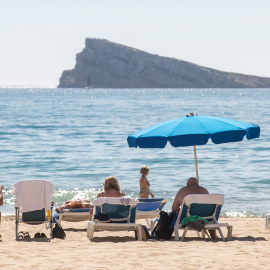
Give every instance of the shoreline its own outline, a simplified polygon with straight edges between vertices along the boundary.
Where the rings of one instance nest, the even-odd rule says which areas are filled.
[[[0,233],[3,237],[0,241],[2,255],[1,262],[2,269],[42,269],[46,268],[55,269],[72,269],[76,268],[85,269],[126,269],[127,266],[136,269],[163,269],[171,267],[175,269],[181,267],[185,269],[208,269],[212,268],[219,269],[269,269],[269,256],[268,247],[270,247],[270,229],[265,229],[265,218],[252,217],[248,218],[239,217],[225,218],[220,218],[220,222],[226,222],[233,226],[232,241],[223,242],[220,238],[216,240],[197,238],[195,232],[188,232],[184,242],[175,241],[173,236],[170,241],[135,241],[134,232],[95,232],[93,242],[86,238],[87,221],[79,222],[62,222],[62,226],[65,230],[66,240],[53,239],[49,242],[42,242],[34,241],[28,242],[15,240],[15,215],[2,216],[2,223],[0,227]],[[32,226],[25,224],[19,224],[19,231],[28,231],[32,239],[36,232],[42,232],[49,236],[44,224]],[[140,220],[136,223],[145,224],[145,220]]]

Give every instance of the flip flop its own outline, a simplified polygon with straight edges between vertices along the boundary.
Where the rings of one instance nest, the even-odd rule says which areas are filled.
[[[39,232],[35,234],[34,237],[35,238],[41,238],[41,234]]]
[[[18,238],[24,238],[24,231],[23,233],[22,231],[18,233]]]
[[[47,236],[43,233],[41,233],[40,236],[40,238],[47,238]]]
[[[24,234],[24,238],[31,238],[28,232],[25,232]]]

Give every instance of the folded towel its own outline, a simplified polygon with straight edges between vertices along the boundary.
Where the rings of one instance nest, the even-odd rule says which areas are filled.
[[[25,213],[23,212],[27,212],[44,209],[48,210],[52,209],[51,208],[51,204],[53,200],[53,195],[55,191],[53,183],[49,181],[45,180],[22,180],[12,185],[13,193],[16,197],[15,203],[15,207],[19,207],[20,212]]]
[[[97,198],[94,200],[94,204],[97,205],[106,204],[104,203],[111,204],[115,204],[132,205],[137,205],[137,199],[132,198],[125,196],[117,198],[115,197],[103,197]]]

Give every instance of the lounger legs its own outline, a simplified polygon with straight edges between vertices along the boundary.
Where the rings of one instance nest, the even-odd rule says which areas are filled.
[[[146,221],[147,225],[148,226],[146,227],[151,229],[151,224],[149,224],[153,221],[151,219],[149,223],[149,219],[147,217]]]
[[[178,227],[175,227],[174,230],[175,240],[178,241],[179,241],[179,232]],[[180,241],[183,241],[187,232],[189,228],[187,227],[185,227],[184,231],[181,237]],[[198,237],[201,237],[200,233],[197,231],[196,232]]]
[[[52,231],[53,230],[52,225],[53,227],[52,220],[53,222],[52,218],[53,220],[52,213],[53,208],[51,205],[50,219],[49,223],[50,221],[50,238],[52,239],[53,238]]]
[[[89,221],[88,223],[87,236],[89,239],[90,240],[94,239],[93,238],[94,230],[94,226],[92,222],[93,221]]]
[[[226,223],[222,224],[210,224],[206,226],[206,228],[207,230],[216,229],[218,230],[221,237],[223,241],[224,241],[228,240],[227,241],[231,240],[232,234],[232,232],[233,226],[230,225]],[[223,227],[227,228],[227,235],[226,240],[221,230],[221,227]]]
[[[155,225],[155,224],[157,220],[157,218],[153,218],[155,219],[146,219],[147,227],[149,229],[150,229],[151,234],[154,229]]]
[[[15,238],[17,241],[18,237],[18,232],[19,218],[19,210],[16,206],[15,211],[15,228],[16,226],[15,231]]]
[[[228,224],[222,224],[222,227],[226,227],[228,231],[226,239],[225,239],[220,227],[213,227],[213,224],[211,229],[216,229],[218,230],[221,237],[223,241],[227,241],[231,240],[232,234],[232,232],[233,226],[231,226]],[[179,229],[180,228],[176,227],[174,229],[175,240],[178,241],[179,241]],[[186,236],[187,230],[188,232],[188,227],[185,227],[184,231],[181,237],[180,241],[183,241],[185,236]],[[204,232],[202,232],[202,237],[205,237]],[[198,237],[200,237],[200,233],[198,232],[197,231]]]
[[[156,222],[157,222],[157,218],[153,218],[155,219],[151,219],[150,222],[151,226],[150,224],[150,228],[151,234],[153,230],[154,230]]]
[[[221,230],[221,228],[218,228],[219,233],[223,241],[225,241],[225,239]]]
[[[179,228],[180,227],[176,226],[174,228],[175,241],[179,241]],[[183,234],[182,234],[180,242],[181,240],[182,242],[187,232],[188,228],[187,226],[184,230]]]
[[[181,241],[183,241],[188,229],[188,227],[185,227],[184,231],[180,240]]]
[[[86,232],[86,237],[88,237],[90,241],[94,238],[93,237],[95,229],[95,223],[91,221],[89,221],[88,223],[87,234]],[[129,229],[134,231],[136,228],[138,240],[141,241],[142,241],[142,234],[141,230],[140,225],[136,225],[136,227],[134,227],[131,229]],[[99,229],[99,227],[96,227],[96,229]]]
[[[178,226],[176,227],[174,227],[174,232],[176,242],[177,241],[179,241],[179,233]]]
[[[232,232],[233,226],[228,226],[227,228],[228,232],[226,240],[229,240],[227,241],[231,240],[232,234]]]
[[[137,232],[138,240],[141,241],[142,241],[142,234],[141,229],[139,224],[137,227]]]

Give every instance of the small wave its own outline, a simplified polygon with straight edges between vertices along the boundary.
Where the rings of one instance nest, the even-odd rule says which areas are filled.
[[[242,211],[244,212],[236,212],[231,211],[227,212],[222,212],[221,215],[223,217],[260,217],[263,215],[261,214],[257,214],[250,212]]]

